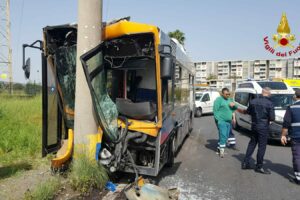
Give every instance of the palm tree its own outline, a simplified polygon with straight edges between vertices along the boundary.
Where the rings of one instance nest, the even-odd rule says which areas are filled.
[[[184,45],[185,38],[184,34],[185,35],[183,32],[177,29],[175,31],[171,32],[168,33],[169,37],[174,38],[178,40],[180,44]]]

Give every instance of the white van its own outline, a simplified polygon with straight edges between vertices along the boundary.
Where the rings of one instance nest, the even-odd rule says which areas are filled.
[[[213,104],[216,98],[220,96],[219,92],[215,91],[204,91],[202,92],[195,92],[195,107],[196,105],[195,112],[195,117],[201,117],[203,113],[204,114],[213,113]]]
[[[239,84],[235,92],[234,99],[240,109],[247,109],[250,100],[260,96],[264,87],[269,87],[271,90],[271,95],[270,100],[272,101],[275,108],[275,122],[272,122],[270,126],[270,133],[269,138],[274,139],[280,139],[283,120],[284,115],[287,107],[293,103],[294,90],[284,82],[264,81],[250,81]],[[234,128],[238,129],[240,127],[251,130],[251,119],[250,115],[246,114],[242,114],[236,111],[236,125]]]

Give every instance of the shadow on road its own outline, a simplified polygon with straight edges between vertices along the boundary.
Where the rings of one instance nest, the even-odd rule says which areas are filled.
[[[20,162],[22,163],[18,163],[5,166],[0,167],[0,179],[8,178],[9,177],[15,174],[19,171],[27,170],[31,170],[32,169],[32,165],[27,163],[28,162]]]
[[[178,162],[174,163],[173,167],[164,167],[161,171],[159,175],[155,178],[153,179],[155,183],[155,184],[159,184],[162,179],[169,176],[175,175],[181,164],[181,162]]]
[[[216,139],[209,139],[208,141],[207,139],[207,144],[205,144],[205,146],[206,148],[215,152],[216,152],[218,144],[218,140]]]
[[[270,171],[278,174],[287,179],[291,179],[289,178],[293,177],[293,171],[292,167],[279,163],[275,163],[269,160],[266,160],[265,158],[264,163],[265,163],[264,166],[265,168],[270,170]],[[233,157],[240,161],[242,163],[244,159],[245,155],[246,154],[240,154],[236,155],[233,155]],[[255,159],[251,158],[250,163],[254,166]]]
[[[249,137],[249,139],[250,139],[253,133],[250,131],[246,129],[242,128],[238,129],[240,130],[235,130],[235,132],[245,136]],[[279,139],[269,139],[268,141],[268,145],[277,146],[282,146]],[[289,146],[291,145],[286,145]]]

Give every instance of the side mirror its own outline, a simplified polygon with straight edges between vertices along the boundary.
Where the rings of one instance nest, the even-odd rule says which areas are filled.
[[[27,58],[26,63],[25,60],[25,49],[28,47],[38,49],[42,51],[43,51],[43,42],[40,40],[36,40],[36,41],[29,45],[28,44],[24,44],[22,45],[23,53],[22,58],[23,56],[23,64],[22,68],[24,71],[26,80],[27,79],[29,79],[30,75],[30,58]],[[37,47],[37,42],[40,45],[38,46]]]
[[[171,56],[167,56],[165,57],[161,57],[161,78],[164,79],[170,79],[168,80],[172,79],[174,66],[173,63],[173,58]]]
[[[172,53],[172,47],[169,45],[159,45],[158,49],[159,47],[159,53],[163,55],[171,55]]]
[[[28,57],[25,63],[22,67],[23,68],[26,79],[29,79],[30,75],[30,71],[31,63],[30,57],[29,59]]]

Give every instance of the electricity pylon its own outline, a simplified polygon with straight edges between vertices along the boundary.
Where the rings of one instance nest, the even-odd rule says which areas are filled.
[[[0,74],[2,78],[7,80],[8,78],[9,86],[9,90],[11,94],[13,89],[12,85],[13,81],[12,70],[12,58],[11,39],[11,35],[10,30],[11,26],[10,17],[10,0],[0,0]]]

